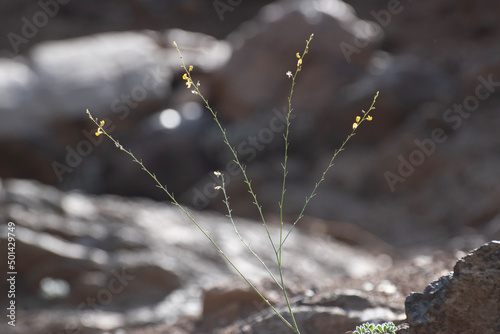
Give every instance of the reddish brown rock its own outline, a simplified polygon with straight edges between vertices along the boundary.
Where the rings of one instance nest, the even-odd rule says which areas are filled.
[[[303,53],[306,39],[314,32],[314,37],[303,63],[303,67],[294,97],[294,109],[298,112],[314,117],[323,117],[321,123],[336,117],[338,112],[331,110],[337,102],[336,97],[337,93],[342,86],[353,82],[364,73],[377,43],[377,38],[367,38],[364,49],[349,53],[342,48],[343,43],[353,45],[356,38],[355,25],[364,23],[354,15],[352,9],[340,1],[334,1],[338,11],[331,10],[325,5],[310,6],[300,2],[279,1],[264,8],[258,16],[227,38],[235,47],[234,53],[226,66],[217,73],[213,102],[217,105],[219,113],[226,120],[239,121],[258,111],[271,113],[274,107],[280,110],[287,105],[287,99],[290,89],[290,81],[285,74],[288,70],[294,73],[297,67],[296,52]]]

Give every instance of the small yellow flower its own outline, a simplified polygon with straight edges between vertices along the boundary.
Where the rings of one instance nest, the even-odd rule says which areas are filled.
[[[367,121],[371,121],[373,118],[373,117],[369,115],[366,117]]]
[[[219,190],[223,188],[220,186],[215,186],[214,188],[215,190]]]
[[[300,55],[298,51],[296,54],[296,57],[300,59]]]
[[[193,83],[189,77],[186,82],[187,89],[188,88],[190,88]]]
[[[193,69],[193,67],[191,64],[189,67],[189,71],[190,73]]]
[[[297,67],[299,67],[302,63],[302,59],[300,58],[299,58],[297,63]]]
[[[355,129],[358,127],[358,123],[353,123],[352,128]]]
[[[103,127],[105,123],[105,121],[103,120],[101,120],[100,125],[100,127]]]
[[[187,80],[188,78],[187,74],[185,72],[182,77],[182,79]]]
[[[356,123],[360,123],[359,122],[361,118],[362,117],[358,116],[356,118]]]
[[[95,131],[95,136],[98,136],[102,134],[103,132],[101,128],[98,128],[96,132]]]
[[[221,176],[221,172],[217,171],[212,172],[214,173],[214,174],[217,178]]]

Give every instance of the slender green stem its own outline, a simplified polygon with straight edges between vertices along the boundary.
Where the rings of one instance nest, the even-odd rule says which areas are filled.
[[[293,310],[290,303],[285,285],[282,264],[283,226],[283,215],[284,197],[286,190],[286,182],[288,153],[290,126],[290,116],[292,112],[292,98],[297,75],[300,70],[305,54],[307,54],[309,45],[313,37],[313,34],[306,42],[306,46],[302,55],[297,54],[298,61],[296,70],[292,79],[292,83],[288,100],[288,111],[286,119],[286,130],[284,135],[285,143],[285,147],[283,167],[283,179],[281,200],[279,204],[280,212],[280,236],[279,247],[277,248],[272,238],[261,208],[258,202],[250,181],[247,176],[245,168],[240,162],[236,151],[227,138],[226,131],[222,126],[217,116],[199,89],[199,83],[194,84],[190,73],[193,67],[187,68],[182,55],[176,43],[174,45],[179,54],[185,74],[183,77],[189,89],[193,85],[193,93],[200,96],[207,108],[211,113],[223,136],[225,144],[228,146],[234,158],[234,162],[238,165],[242,172],[245,181],[253,198],[253,202],[256,206],[258,210],[277,259],[281,284],[276,280],[262,260],[251,249],[238,232],[231,215],[231,210],[229,206],[227,195],[223,186],[224,196],[229,215],[236,233],[241,240],[264,266],[271,276],[282,290],[288,308],[290,313],[293,324],[297,333],[300,333],[294,317]]]
[[[182,66],[185,71],[185,77],[187,77],[187,84],[189,88],[192,84],[194,88],[192,92],[200,96],[206,107],[210,112],[214,120],[222,133],[225,144],[228,146],[234,158],[234,162],[238,165],[244,178],[244,181],[247,185],[249,189],[249,193],[252,195],[254,204],[257,208],[273,250],[277,258],[279,271],[281,280],[281,285],[276,281],[277,285],[283,290],[285,299],[289,309],[294,325],[294,331],[300,334],[299,330],[294,318],[292,309],[286,293],[286,289],[284,287],[284,282],[281,265],[281,248],[277,250],[269,229],[263,214],[262,208],[258,201],[250,181],[247,176],[245,167],[241,163],[234,147],[230,144],[225,130],[222,126],[217,116],[217,114],[212,108],[199,89],[199,84],[194,84],[190,73],[191,67],[188,69],[185,63],[182,55],[176,43],[174,43],[182,63]],[[281,245],[282,228],[280,230],[280,243]],[[265,268],[270,272],[266,265],[264,264]],[[273,274],[271,277],[275,279]],[[261,259],[257,256],[259,260]]]
[[[139,164],[142,170],[146,172],[155,182],[157,187],[164,191],[171,200],[173,204],[179,208],[195,225],[199,229],[231,266],[245,281],[280,318],[286,325],[296,332],[296,325],[295,327],[286,320],[279,312],[246,277],[237,267],[209,234],[209,233],[202,228],[194,218],[183,206],[179,204],[175,198],[162,183],[160,183],[155,174],[149,171],[145,166],[141,160],[137,159],[135,155],[131,151],[126,149],[108,133],[105,131],[103,122],[100,123],[95,119],[93,117],[87,109],[89,117],[98,127],[98,131],[96,135],[104,134],[111,140],[113,141],[117,148],[129,155],[135,163]]]
[[[284,287],[284,279],[282,273],[281,258],[281,247],[277,249],[271,235],[270,230],[266,222],[261,206],[258,201],[250,180],[247,175],[245,166],[240,161],[236,150],[229,142],[225,129],[221,124],[218,118],[217,113],[213,110],[208,101],[203,95],[199,89],[199,83],[194,83],[190,74],[192,67],[187,67],[181,52],[176,43],[174,41],[174,45],[178,53],[182,63],[182,67],[185,72],[184,78],[189,89],[192,85],[193,87],[192,93],[200,96],[206,107],[210,112],[213,118],[222,134],[225,143],[230,150],[233,156],[233,161],[237,164],[241,171],[250,193],[253,198],[253,203],[257,208],[262,222],[277,259],[281,285],[276,279],[275,281],[282,290],[294,324],[293,328],[296,333],[301,334],[295,321],[290,303]],[[282,228],[280,230],[280,243],[281,245]],[[266,269],[269,273],[268,267],[264,265]],[[270,276],[275,279],[274,275]],[[260,260],[260,257],[256,257]]]
[[[368,119],[369,121],[372,117],[368,113],[374,109],[375,109],[375,103],[379,94],[378,90],[374,97],[371,105],[369,109],[365,112],[363,112],[363,115],[353,128],[350,134],[346,138],[343,142],[339,149],[335,151],[327,167],[322,174],[319,180],[315,185],[310,195],[306,198],[305,203],[300,212],[299,215],[292,225],[289,231],[283,240],[280,246],[281,248],[284,243],[296,225],[303,216],[305,210],[310,201],[316,194],[317,190],[319,186],[324,180],[326,175],[330,169],[334,165],[333,162],[340,152],[344,150],[344,148],[349,140],[354,136],[356,131],[361,123]]]
[[[283,175],[281,197],[279,204],[280,224],[280,240],[278,250],[278,266],[283,294],[289,310],[293,324],[298,329],[298,328],[288,296],[284,280],[284,276],[282,268],[282,257],[283,235],[283,211],[286,188],[286,184],[288,153],[291,116],[293,110],[292,107],[292,100],[296,79],[297,76],[301,69],[303,59],[308,52],[309,45],[313,37],[312,33],[310,37],[306,42],[306,46],[301,56],[297,53],[298,60],[295,72],[292,78],[292,82],[288,99],[288,112],[286,118],[286,128],[284,136],[284,160],[282,165],[283,171]]]
[[[262,207],[259,203],[256,195],[249,179],[247,175],[245,166],[240,162],[236,149],[230,144],[226,134],[226,130],[221,124],[218,118],[217,113],[213,110],[208,101],[203,95],[199,89],[199,83],[194,84],[190,73],[191,67],[188,69],[185,63],[181,52],[176,43],[174,41],[174,45],[178,53],[182,63],[182,67],[185,71],[185,75],[187,80],[188,89],[192,85],[194,89],[191,91],[195,94],[200,96],[204,103],[206,107],[210,112],[213,118],[221,132],[225,143],[230,150],[233,156],[233,160],[238,166],[242,172],[243,178],[244,176],[244,181],[247,185],[250,193],[253,199],[253,203],[257,208],[262,222],[267,234],[269,240],[272,246],[275,253],[277,252],[276,246],[271,236],[271,234],[263,214]]]
[[[219,172],[215,172],[216,176],[221,178],[221,184],[220,188],[222,191],[225,198],[223,202],[225,203],[228,214],[227,216],[230,220],[233,226],[235,232],[239,238],[242,243],[247,247],[251,254],[252,254],[257,258],[277,285],[282,289],[282,285],[280,283],[275,277],[263,260],[261,259],[259,255],[255,253],[249,244],[244,240],[239,231],[232,215],[232,210],[229,203],[229,197],[226,190],[224,174]]]

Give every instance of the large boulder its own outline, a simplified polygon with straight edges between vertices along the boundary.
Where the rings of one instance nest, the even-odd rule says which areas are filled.
[[[500,332],[500,285],[500,241],[492,241],[473,251],[458,261],[455,266],[453,272],[432,283],[421,293],[414,293],[406,299],[405,307],[411,334],[438,333],[478,333],[487,334]]]
[[[181,72],[179,55],[171,43],[176,40],[183,49],[186,62],[192,64],[201,72],[213,70],[225,62],[231,53],[229,44],[206,35],[178,30],[162,31],[138,31],[105,33],[65,40],[41,42],[23,56],[0,60],[0,132],[1,176],[34,179],[65,188],[79,188],[91,192],[118,192],[122,189],[110,182],[101,182],[104,175],[103,159],[94,160],[96,153],[106,140],[94,137],[95,127],[84,112],[88,108],[96,118],[105,119],[109,132],[118,137],[125,131],[129,137],[133,129],[140,128],[137,136],[131,136],[139,143],[144,144],[144,137],[156,133],[155,141],[162,144],[160,151],[151,152],[156,156],[162,155],[161,149],[167,147],[174,150],[170,155],[177,155],[176,160],[185,165],[191,158],[180,145],[172,145],[163,141],[186,141],[189,147],[196,139],[193,131],[170,131],[161,125],[158,115],[164,108],[164,103],[172,94],[171,88],[175,76],[180,80]],[[195,171],[184,174],[187,180],[183,185],[190,184],[197,175]],[[105,187],[96,187],[86,174],[92,169],[92,179]],[[130,188],[140,189],[137,184]],[[148,118],[152,113],[157,113],[154,117]],[[138,125],[143,120],[147,125]],[[138,192],[143,195],[151,195],[145,192]]]
[[[180,59],[171,41],[178,40],[180,45],[189,49],[185,54],[186,61],[205,70],[212,70],[225,62],[231,51],[227,43],[218,41],[209,36],[177,30],[170,30],[165,32],[142,31],[97,34],[68,40],[43,42],[32,48],[26,57],[4,60],[0,63],[1,91],[5,95],[0,102],[0,117],[5,120],[0,126],[0,139],[32,137],[36,133],[48,132],[59,123],[63,123],[86,118],[85,109],[89,109],[96,116],[111,117],[122,122],[138,111],[158,111],[162,106],[162,101],[169,96],[173,72],[180,73]]]
[[[303,127],[313,123],[313,129],[303,135],[301,140],[310,140],[310,136],[329,139],[332,133],[346,129],[345,122],[338,123],[338,117],[344,117],[338,107],[338,94],[342,87],[354,82],[364,74],[379,40],[379,36],[368,33],[370,24],[357,18],[352,8],[338,0],[327,3],[323,1],[279,1],[263,8],[257,17],[246,23],[227,38],[236,49],[227,65],[216,73],[213,92],[213,102],[222,118],[229,121],[239,121],[247,119],[251,115],[258,115],[264,117],[275,109],[280,111],[288,106],[287,97],[290,91],[291,80],[284,75],[288,71],[294,73],[297,67],[296,52],[302,54],[307,39],[314,32],[314,37],[309,48],[309,53],[305,56],[293,99],[293,107],[299,118],[293,122],[301,122]],[[345,50],[358,40],[363,40],[363,52],[351,52]],[[347,115],[350,125],[355,115]],[[323,124],[330,124],[328,128]]]

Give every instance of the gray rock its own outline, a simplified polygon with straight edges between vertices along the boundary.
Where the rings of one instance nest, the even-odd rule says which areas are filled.
[[[4,121],[0,123],[0,139],[29,137],[35,132],[48,131],[55,122],[80,120],[87,117],[84,111],[88,108],[96,117],[113,116],[123,120],[135,111],[147,109],[159,109],[163,100],[170,95],[170,86],[174,71],[178,74],[180,61],[177,52],[172,45],[172,40],[179,40],[179,45],[190,49],[185,54],[185,61],[206,70],[216,68],[225,62],[231,52],[228,42],[220,42],[209,36],[177,30],[170,30],[165,32],[141,31],[105,33],[66,40],[43,42],[32,48],[25,58],[3,60],[0,64],[1,91],[0,108],[0,116]]]
[[[435,333],[480,333],[484,334],[500,332],[500,272],[500,241],[492,241],[473,251],[458,261],[455,266],[453,272],[432,283],[421,293],[415,293],[407,297],[405,305],[408,322],[410,326],[410,333],[414,334]]]
[[[3,226],[10,221],[16,223],[18,301],[30,306],[19,320],[18,333],[48,330],[59,331],[69,324],[86,333],[122,328],[138,327],[158,323],[175,323],[179,317],[198,316],[202,313],[202,291],[209,291],[205,301],[205,312],[219,314],[225,310],[234,315],[229,307],[234,300],[246,312],[255,307],[257,300],[243,283],[238,290],[221,291],[210,289],[221,284],[234,287],[241,279],[183,213],[173,206],[142,199],[124,199],[114,196],[90,196],[75,192],[65,193],[32,181],[6,180],[0,184],[0,222]],[[367,252],[351,248],[334,240],[320,239],[296,229],[289,237],[283,251],[283,266],[289,285],[290,296],[294,297],[311,286],[321,288],[330,284],[332,279],[351,280],[378,272],[377,256]],[[189,211],[250,280],[260,285],[269,299],[282,303],[278,289],[264,280],[269,275],[236,236],[231,225],[223,215]],[[275,258],[262,225],[246,219],[237,219],[237,225],[242,235],[275,273]],[[332,310],[323,310],[318,313],[321,319],[328,317]],[[271,235],[277,236],[278,232],[275,226],[270,226]],[[343,305],[362,305],[356,300]],[[215,316],[212,323],[219,324],[221,319]],[[2,290],[6,288],[4,279],[0,284]],[[6,240],[3,234],[0,239],[2,245]],[[31,324],[37,324],[36,331]]]

